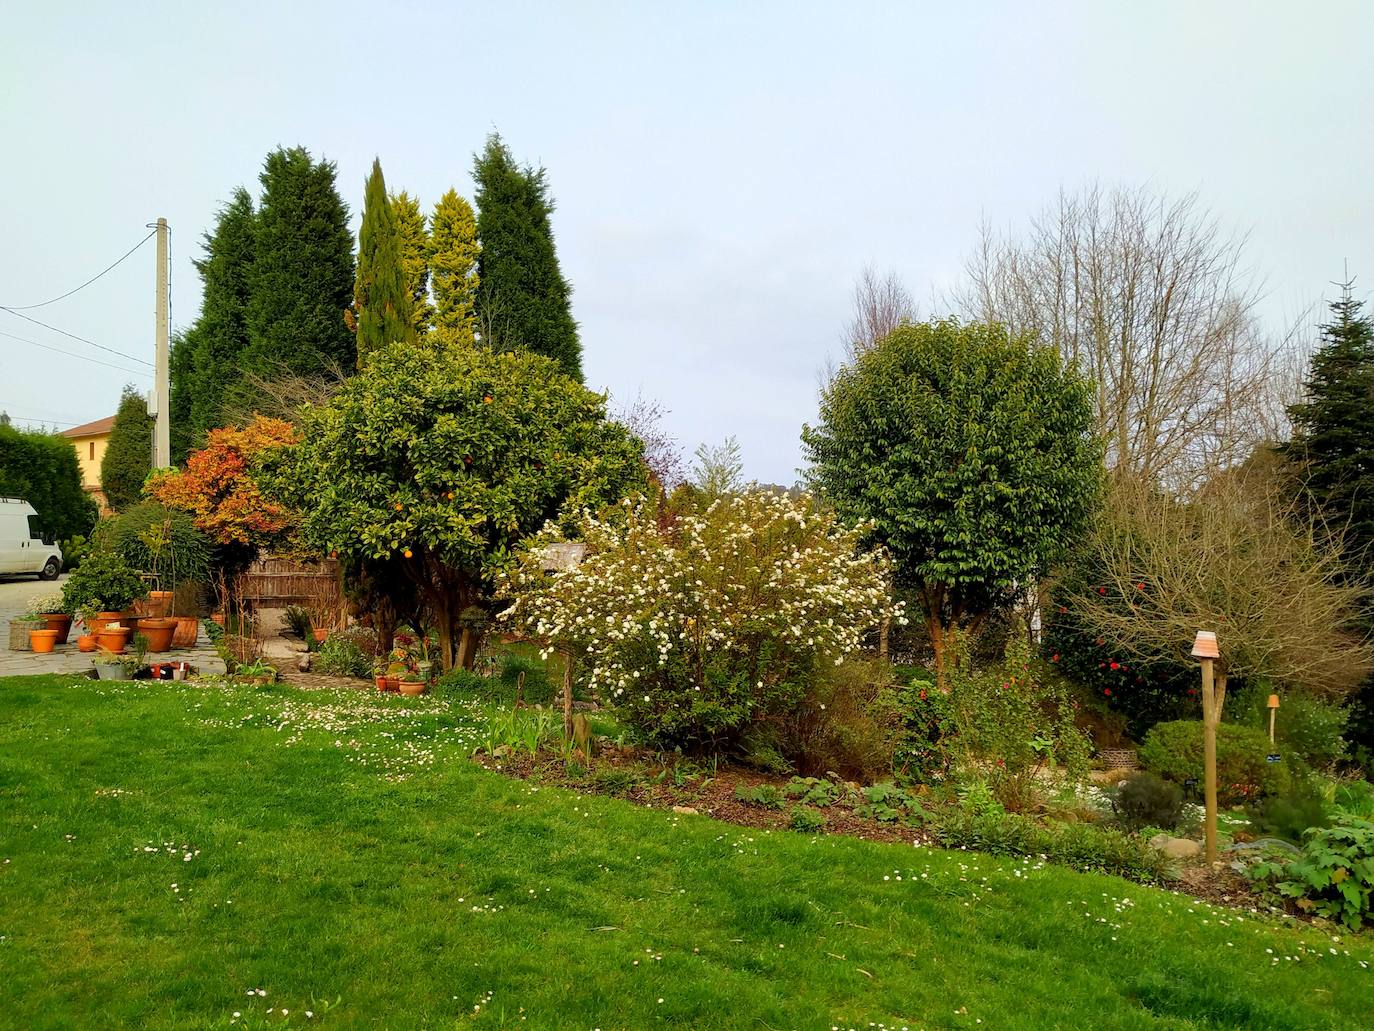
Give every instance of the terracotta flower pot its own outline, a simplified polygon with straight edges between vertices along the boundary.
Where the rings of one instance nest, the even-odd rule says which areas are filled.
[[[42,616],[48,630],[55,630],[58,634],[56,643],[60,645],[67,644],[73,616],[63,613],[49,613]]]
[[[29,635],[31,650],[36,653],[52,653],[58,637],[58,631],[50,629],[31,630]]]
[[[143,617],[139,620],[138,632],[142,633],[148,642],[147,650],[156,654],[170,650],[173,635],[177,625],[176,620],[170,618],[148,617]]]
[[[89,633],[97,633],[104,627],[113,624],[120,623],[123,618],[124,614],[120,612],[112,611],[102,611],[97,614],[94,620],[94,624],[87,628]]]
[[[116,654],[123,653],[127,642],[132,632],[131,628],[123,626],[107,625],[98,630],[95,635],[97,645]]]
[[[95,634],[87,633],[80,635],[77,639],[77,644],[79,651],[85,653],[94,652],[97,646]]]
[[[150,591],[146,603],[146,614],[155,617],[164,617],[170,614],[173,592],[169,591]]]
[[[328,628],[312,628],[312,633],[314,638],[317,643],[324,643],[327,639],[329,632]]]
[[[222,627],[225,625],[226,619],[225,613],[221,612],[216,612],[211,614],[211,621]]]
[[[388,688],[388,678],[384,676],[375,676],[375,684],[378,691],[385,692]]]
[[[386,679],[386,691],[394,693],[399,690],[399,678],[388,676]]]
[[[417,696],[425,693],[427,686],[423,681],[400,680],[398,686],[399,693],[404,696]]]
[[[178,616],[174,618],[176,622],[176,627],[172,639],[172,647],[180,649],[191,648],[195,646],[199,631],[199,620],[193,616]]]

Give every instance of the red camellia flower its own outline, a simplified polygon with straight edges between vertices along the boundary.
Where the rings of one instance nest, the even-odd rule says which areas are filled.
[[[1111,696],[1112,692],[1110,688],[1105,688],[1104,691],[1104,695]]]
[[[1107,592],[1105,587],[1099,587],[1098,590],[1099,595],[1105,596]]]
[[[925,690],[921,690],[919,696],[921,700],[926,700],[927,696],[927,692]]]
[[[1143,582],[1136,584],[1136,589],[1144,591],[1145,587]]]
[[[1057,653],[1052,656],[1051,661],[1057,663],[1061,656]]]
[[[1120,669],[1120,664],[1114,661],[1110,663],[1110,667],[1112,670],[1116,670]]]

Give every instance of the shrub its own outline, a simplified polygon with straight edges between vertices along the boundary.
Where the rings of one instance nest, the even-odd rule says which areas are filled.
[[[488,697],[491,693],[492,683],[489,679],[467,669],[455,668],[441,675],[436,682],[437,689],[444,693],[466,696]]]
[[[788,798],[798,798],[802,804],[824,807],[837,801],[841,793],[840,789],[833,781],[811,777],[793,777],[782,791]]]
[[[85,536],[78,534],[61,540],[60,545],[63,555],[63,567],[65,571],[70,572],[78,568],[90,552],[90,543]]]
[[[310,615],[305,607],[298,605],[290,605],[283,611],[283,621],[292,634],[304,640],[310,640],[312,632],[312,624]]]
[[[815,833],[823,829],[826,824],[826,820],[823,814],[816,810],[803,805],[796,805],[791,811],[789,825],[791,829],[805,833]]]
[[[1307,838],[1301,857],[1292,860],[1260,863],[1250,869],[1251,877],[1271,884],[1281,897],[1295,901],[1298,908],[1327,918],[1339,920],[1352,930],[1359,930],[1363,923],[1371,918],[1371,894],[1374,890],[1374,823],[1365,820],[1351,819],[1336,826],[1316,831]]]
[[[1117,790],[1111,799],[1116,818],[1129,830],[1136,832],[1147,825],[1167,829],[1176,827],[1181,819],[1183,806],[1183,792],[1179,786],[1147,771],[1141,771],[1129,777]]]
[[[1271,749],[1267,734],[1256,729],[1223,722],[1217,731],[1217,773],[1219,802],[1227,805],[1286,792],[1291,784],[1290,769],[1283,763],[1268,764],[1266,756]],[[1179,784],[1195,779],[1201,792],[1203,773],[1203,727],[1201,721],[1175,721],[1159,724],[1150,731],[1139,751],[1139,760],[1144,768]]]
[[[773,785],[767,784],[752,786],[738,785],[735,790],[734,798],[739,801],[768,808],[781,809],[785,802],[785,796],[783,792]]]
[[[833,772],[850,779],[866,781],[892,773],[894,755],[903,738],[901,713],[889,700],[893,679],[892,667],[884,660],[850,657],[837,666],[823,667],[807,686],[795,710],[784,715],[776,734],[783,750],[795,758],[796,766],[805,773]]]
[[[178,582],[204,580],[208,574],[211,546],[209,539],[197,528],[190,514],[168,508],[156,502],[143,502],[129,508],[119,515],[102,521],[93,533],[92,549],[115,552],[130,567],[155,577],[160,589],[169,590]]]
[[[1307,830],[1329,827],[1331,822],[1324,799],[1311,787],[1304,785],[1287,794],[1273,796],[1263,799],[1253,808],[1252,815],[1255,826],[1262,833],[1296,843],[1301,842]]]
[[[1345,757],[1347,749],[1345,735],[1351,712],[1343,705],[1317,697],[1301,690],[1282,691],[1275,726],[1276,750],[1299,758],[1315,769],[1328,770]],[[1269,716],[1267,699],[1271,691],[1267,684],[1262,683],[1242,691],[1234,702],[1235,721],[1267,732]]]
[[[1074,710],[1066,687],[1058,677],[1046,676],[1043,667],[1032,659],[1023,633],[1010,636],[1005,663],[979,672],[971,671],[967,659],[960,657],[949,674],[947,688],[927,690],[924,705],[939,728],[939,745],[952,755],[952,763],[962,774],[985,780],[1000,804],[1016,812],[1030,808],[1037,799],[1041,771],[1048,767],[1061,767],[1071,780],[1079,780],[1086,774],[1090,751],[1088,739],[1074,722]]]
[[[1078,869],[1102,872],[1145,883],[1156,883],[1168,875],[1170,860],[1136,836],[1083,823],[1042,825],[1021,814],[990,812],[980,814],[953,808],[941,814],[934,824],[935,837],[945,848],[967,848],[999,855],[1040,856]]]
[[[78,569],[74,571],[63,585],[62,597],[64,610],[69,612],[98,611],[125,611],[134,601],[146,595],[146,587],[138,573],[117,554],[97,551],[87,558]]]
[[[578,528],[587,552],[582,564],[550,576],[544,572],[546,548],[563,538],[553,529],[535,537],[504,588],[513,603],[505,615],[532,637],[553,641],[586,657],[590,688],[607,688],[626,723],[659,747],[714,751],[737,747],[757,725],[778,725],[797,708],[824,667],[838,664],[859,645],[862,635],[896,613],[889,599],[886,558],[859,550],[860,530],[843,527],[831,513],[816,510],[809,499],[758,491],[716,501],[699,513],[684,515],[664,527],[650,504],[629,502],[613,517],[583,516]],[[782,736],[778,747],[792,747]]]
[[[326,675],[353,677],[365,677],[369,675],[372,665],[371,657],[367,654],[356,640],[344,633],[336,633],[330,635],[321,645],[311,665],[312,671]]]

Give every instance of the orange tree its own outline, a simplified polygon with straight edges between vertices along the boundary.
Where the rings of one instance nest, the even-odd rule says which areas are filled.
[[[612,503],[647,484],[642,447],[624,428],[606,418],[605,399],[560,372],[556,362],[530,353],[499,353],[469,345],[438,342],[394,345],[381,350],[326,403],[305,406],[299,415],[300,441],[272,456],[268,480],[275,495],[300,513],[299,543],[320,553],[397,570],[424,598],[437,623],[443,668],[473,665],[496,573],[508,564],[517,545],[549,522]]]

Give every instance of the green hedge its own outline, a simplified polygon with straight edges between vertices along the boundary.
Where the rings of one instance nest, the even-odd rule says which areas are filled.
[[[93,535],[92,546],[94,550],[114,553],[133,569],[159,577],[159,589],[171,590],[174,584],[205,580],[208,574],[212,545],[208,537],[195,526],[191,514],[148,501],[129,508],[123,513],[102,521]],[[153,533],[167,540],[159,551],[151,545],[150,537]]]
[[[1266,756],[1272,750],[1267,734],[1255,728],[1222,722],[1218,727],[1217,742],[1218,799],[1221,804],[1235,804],[1263,796],[1285,794],[1291,786],[1292,774],[1287,762],[1267,763]],[[1197,780],[1200,793],[1203,776],[1203,724],[1199,721],[1174,721],[1158,724],[1149,732],[1138,753],[1141,766],[1181,785],[1190,779]]]

